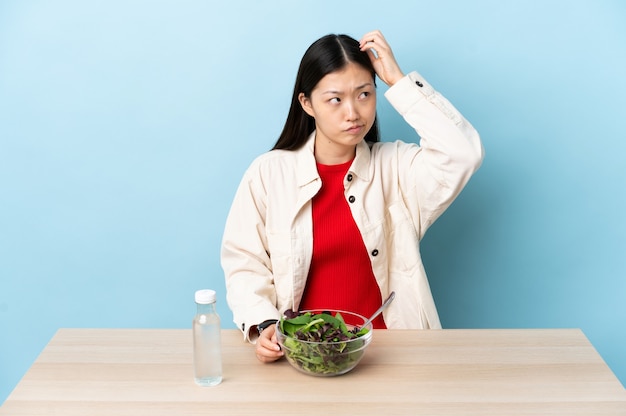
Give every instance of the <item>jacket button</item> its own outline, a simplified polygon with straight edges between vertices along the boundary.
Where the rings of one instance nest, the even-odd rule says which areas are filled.
[[[352,181],[353,177],[352,174],[348,174],[347,177],[347,181]]]
[[[423,83],[419,82],[421,81],[417,81],[415,82],[418,87],[423,87]]]
[[[354,196],[350,196],[348,199],[348,200],[350,203],[354,203],[356,199]]]
[[[371,252],[372,256],[377,256],[379,253],[380,252],[376,249],[375,249]]]

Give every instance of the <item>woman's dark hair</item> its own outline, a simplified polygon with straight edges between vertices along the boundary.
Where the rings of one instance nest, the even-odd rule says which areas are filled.
[[[295,83],[290,109],[285,125],[273,149],[295,150],[303,146],[309,136],[315,129],[315,120],[302,109],[298,96],[302,92],[306,97],[310,97],[312,91],[323,77],[330,73],[340,70],[350,63],[356,63],[370,72],[374,81],[376,73],[367,53],[360,50],[359,42],[349,36],[341,34],[329,34],[315,41],[307,50],[301,60]],[[364,139],[369,142],[379,142],[377,119],[367,133]]]

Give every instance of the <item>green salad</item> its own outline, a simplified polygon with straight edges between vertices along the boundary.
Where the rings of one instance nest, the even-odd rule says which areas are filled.
[[[340,313],[336,313],[334,317],[329,313],[318,313],[306,312],[298,314],[292,312],[287,314],[279,322],[279,332],[285,335],[284,344],[286,357],[296,366],[305,372],[321,375],[331,375],[344,373],[353,367],[363,355],[366,339],[359,339],[370,332],[367,328],[361,328],[349,329]]]

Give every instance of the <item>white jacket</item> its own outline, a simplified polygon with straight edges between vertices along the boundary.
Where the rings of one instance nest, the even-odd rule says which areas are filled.
[[[375,143],[370,148],[364,140],[357,147],[355,158],[344,181],[345,193],[354,218],[369,253],[373,269],[383,300],[392,291],[396,292],[395,299],[383,314],[387,328],[441,328],[440,322],[420,256],[419,243],[427,229],[453,201],[482,162],[483,150],[478,133],[450,103],[430,86],[418,73],[413,71],[384,93],[387,99],[421,137],[420,145],[398,141]],[[228,304],[234,314],[234,321],[250,341],[249,328],[267,319],[279,319],[286,309],[297,310],[304,290],[312,254],[312,199],[321,187],[314,156],[314,132],[303,147],[295,151],[273,150],[258,157],[246,171],[235,196],[225,227],[220,261],[225,273]]]

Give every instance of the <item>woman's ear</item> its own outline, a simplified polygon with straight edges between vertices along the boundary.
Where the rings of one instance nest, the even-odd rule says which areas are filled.
[[[309,98],[305,96],[305,94],[301,92],[298,96],[298,99],[303,110],[310,116],[314,118],[315,118],[314,113],[314,111],[311,105],[311,102]]]

